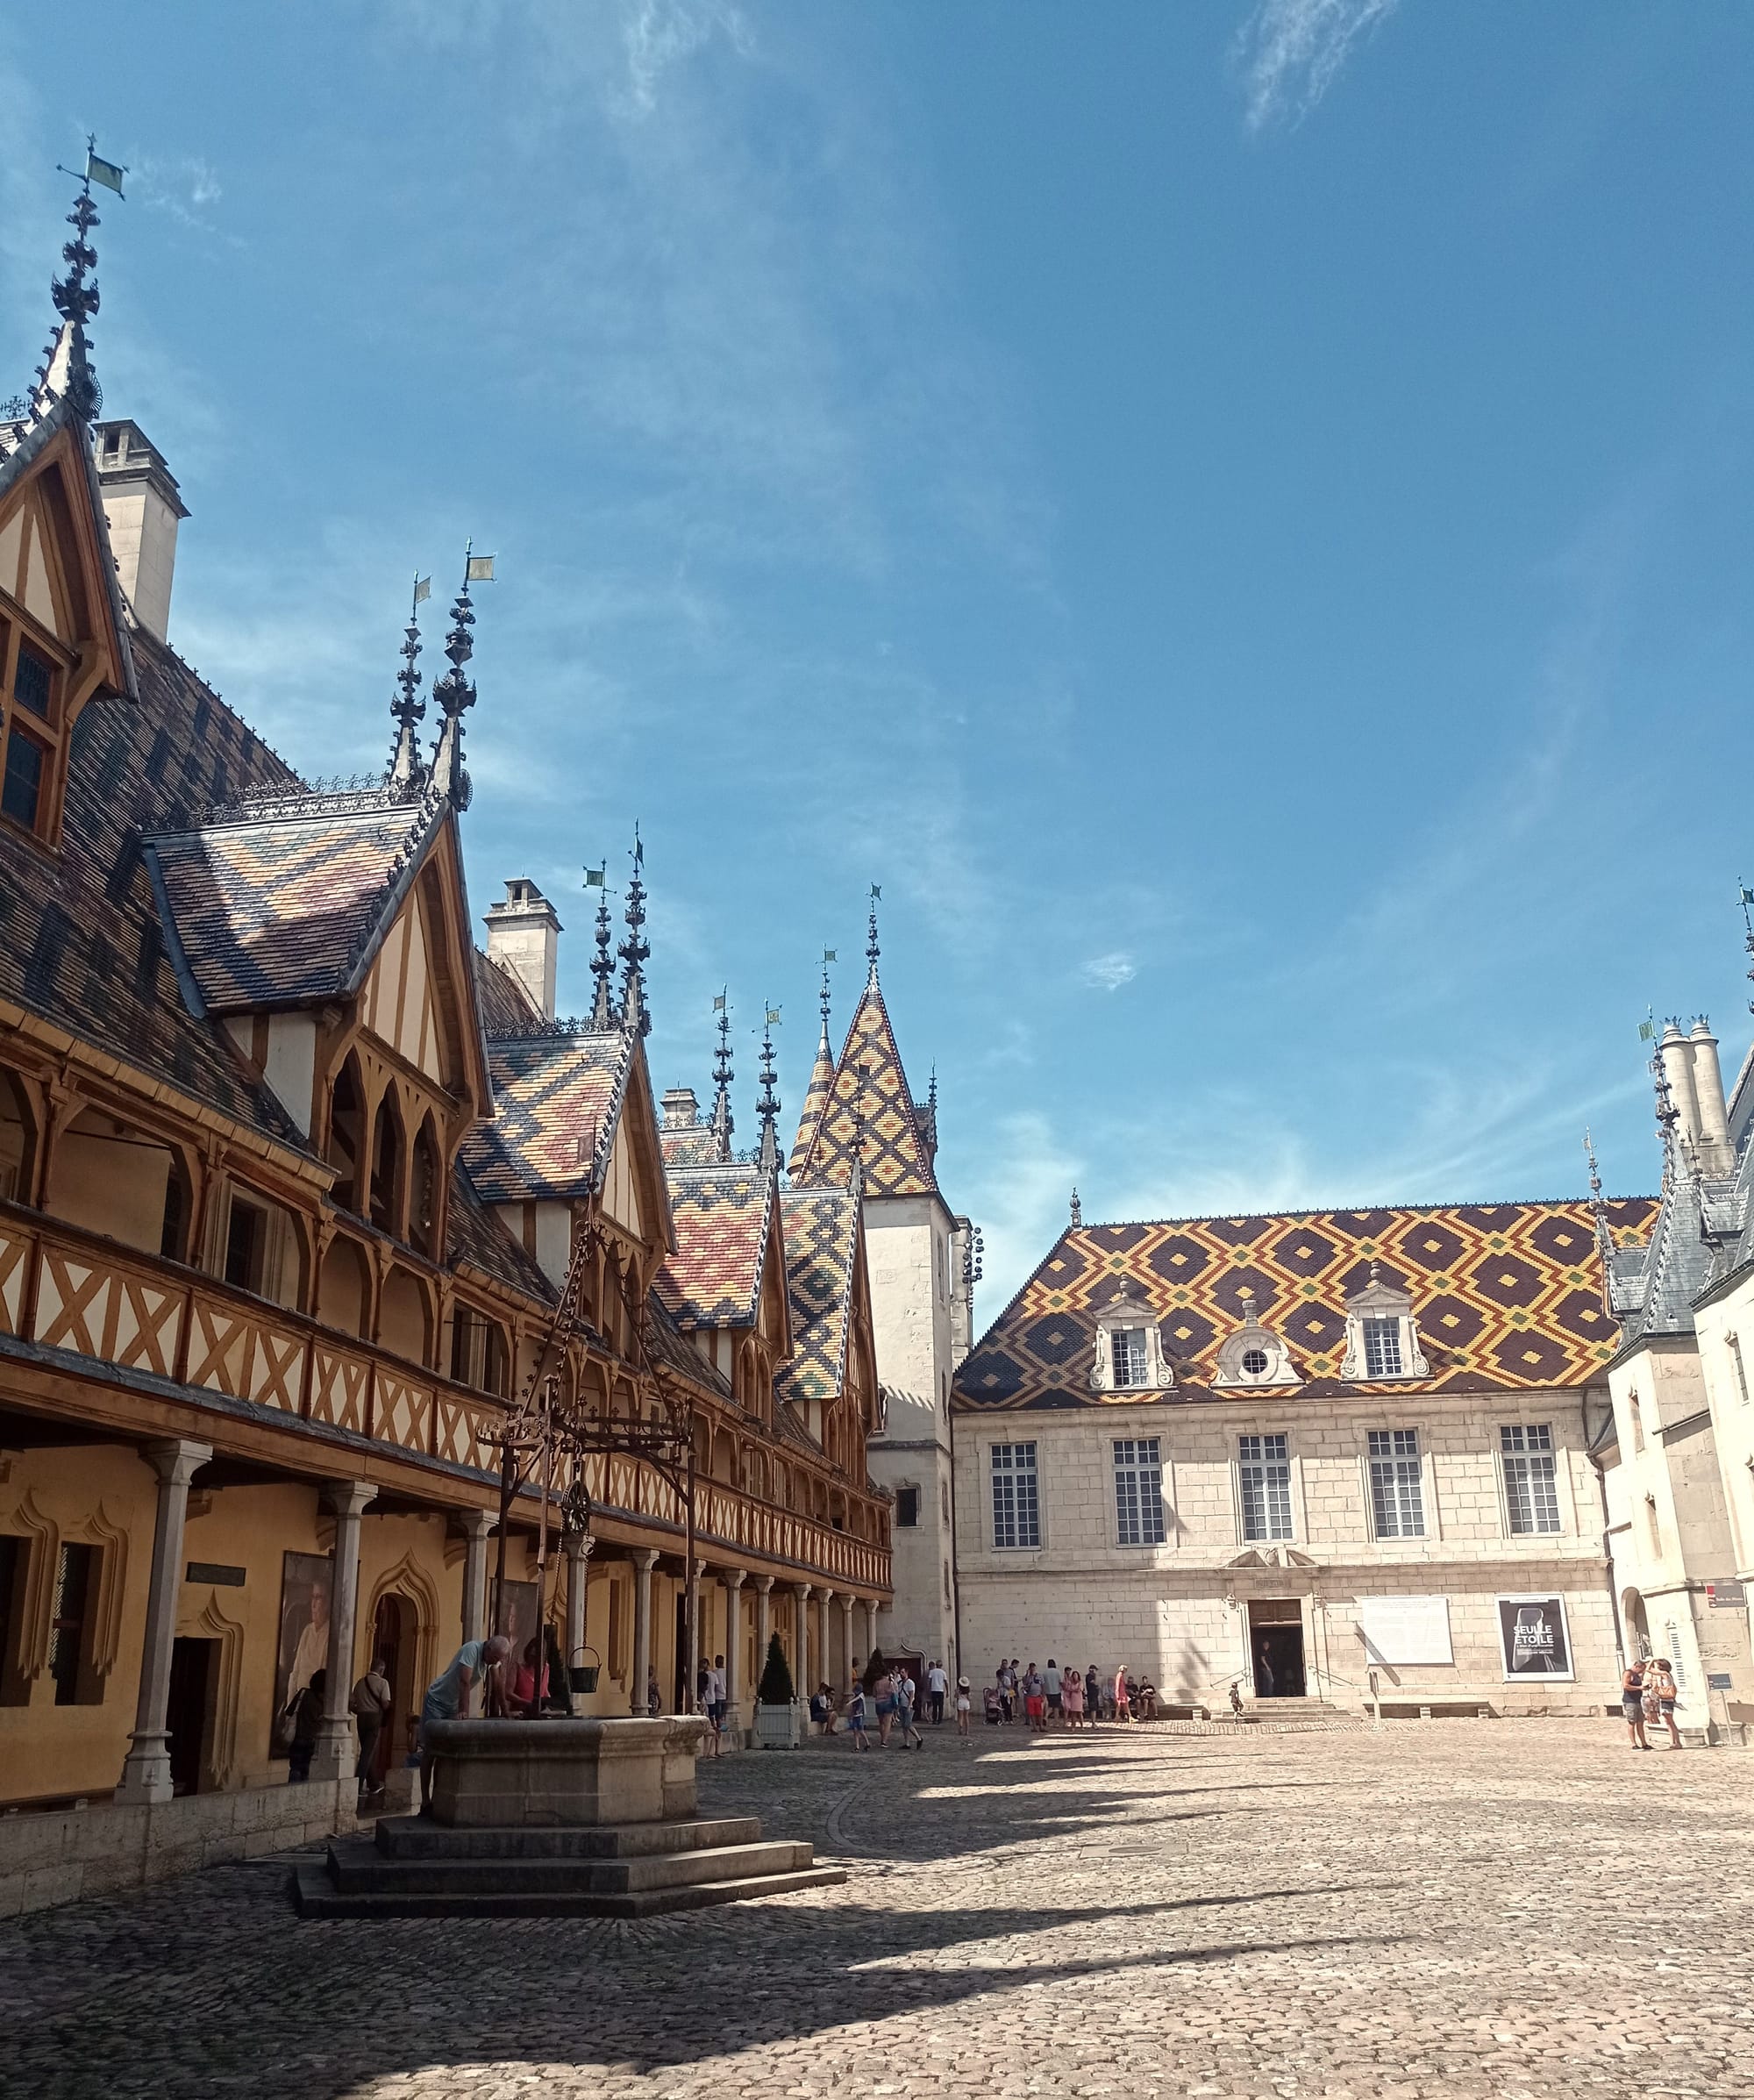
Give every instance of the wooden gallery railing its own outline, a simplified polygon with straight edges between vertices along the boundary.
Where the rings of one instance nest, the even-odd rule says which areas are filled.
[[[210,1278],[11,1204],[0,1204],[0,1333],[355,1433],[417,1456],[481,1469],[486,1461],[477,1431],[501,1419],[504,1404]],[[697,1489],[696,1532],[702,1541],[808,1568],[863,1590],[889,1589],[889,1550],[708,1481]],[[611,1454],[589,1460],[587,1485],[606,1516],[617,1511],[681,1531],[680,1497],[650,1466]]]

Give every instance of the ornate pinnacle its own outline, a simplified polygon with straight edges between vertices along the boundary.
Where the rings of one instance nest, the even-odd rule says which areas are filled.
[[[650,1035],[651,1022],[644,992],[643,970],[651,951],[642,934],[645,914],[643,874],[643,845],[636,825],[634,843],[631,852],[633,868],[626,895],[624,917],[628,933],[617,950],[624,967],[620,1022],[624,1032],[644,1037]]]
[[[1599,1249],[1605,1261],[1613,1254],[1614,1244],[1591,1131],[1586,1125],[1583,1141],[1588,1169],[1589,1201]]]
[[[821,1016],[820,1051],[824,1054],[831,1056],[830,1039],[831,993],[829,965],[836,954],[833,950],[824,950],[819,999]],[[1750,953],[1754,953],[1754,934],[1750,934]]]
[[[60,378],[60,389],[82,421],[89,425],[100,410],[102,395],[90,365],[85,329],[100,308],[100,291],[92,275],[98,260],[89,233],[102,222],[90,194],[92,155],[89,151],[86,174],[81,179],[82,188],[66,220],[75,231],[61,250],[66,273],[52,281],[51,298],[61,323],[38,369],[32,401],[36,414],[46,412],[55,396],[51,376]],[[57,372],[58,356],[65,341],[65,369]]]
[[[1754,891],[1739,882],[1738,887],[1740,903],[1743,916],[1745,933],[1744,948],[1750,960],[1750,967],[1746,974],[1750,982],[1754,982]],[[1754,1014],[1754,998],[1749,1002],[1749,1011]]]
[[[870,907],[868,919],[868,935],[866,953],[869,968],[868,974],[869,983],[873,986],[877,983],[880,950],[875,906],[881,897],[881,885],[873,884],[870,892]]]
[[[771,1032],[778,1011],[768,1005],[761,1046],[758,1117],[760,1132],[759,1155],[764,1168],[771,1168],[778,1160],[777,1123],[781,1105],[777,1093],[774,1066],[775,1057]]]
[[[1081,1201],[1075,1185],[1071,1191],[1069,1221],[1071,1229],[1080,1229],[1083,1224]]]
[[[417,663],[422,649],[417,622],[417,609],[423,596],[423,579],[416,579],[409,622],[401,650],[403,668],[396,675],[397,696],[392,703],[392,718],[398,727],[389,775],[391,785],[412,788],[420,785],[423,775],[417,732],[426,711],[419,692],[420,676]]]
[[[594,1032],[607,1032],[617,1025],[613,988],[615,967],[610,915],[606,888],[600,894],[595,925],[595,949],[590,969],[596,984],[590,1024]]]
[[[1664,1154],[1662,1192],[1667,1194],[1672,1186],[1674,1174],[1679,1111],[1674,1104],[1659,1044],[1650,1061],[1650,1068],[1653,1075],[1655,1100],[1655,1117]]]
[[[463,669],[474,654],[471,630],[475,623],[469,589],[472,580],[491,581],[491,557],[474,558],[466,546],[464,579],[452,609],[452,625],[444,648],[450,668],[434,684],[431,696],[441,711],[443,725],[433,757],[432,777],[441,790],[449,795],[460,809],[467,809],[472,790],[462,764],[462,716],[476,703],[476,689]]]
[[[734,1075],[730,1042],[730,1022],[727,989],[717,1002],[718,1041],[714,1058],[715,1104],[711,1125],[719,1160],[726,1162],[732,1158],[731,1142],[734,1125],[730,1090]]]

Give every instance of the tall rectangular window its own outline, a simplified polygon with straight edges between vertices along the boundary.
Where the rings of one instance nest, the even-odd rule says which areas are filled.
[[[1289,1467],[1286,1433],[1243,1435],[1238,1438],[1239,1465],[1244,1538],[1248,1540],[1290,1539],[1293,1536]]]
[[[1394,1317],[1367,1317],[1363,1321],[1366,1376],[1373,1377],[1397,1377],[1404,1375],[1401,1338],[1401,1321]]]
[[[1744,1405],[1749,1404],[1750,1394],[1740,1337],[1732,1332],[1725,1339],[1735,1374],[1739,1403]]]
[[[919,1490],[916,1486],[898,1488],[896,1494],[895,1523],[898,1528],[913,1528],[918,1525]]]
[[[84,1659],[86,1626],[96,1551],[89,1545],[64,1544],[60,1550],[53,1601],[49,1672],[54,1684],[54,1704],[75,1704],[79,1699],[81,1667]]]
[[[1113,1448],[1118,1543],[1123,1546],[1155,1546],[1166,1542],[1166,1523],[1162,1493],[1162,1465],[1159,1439],[1116,1439]]]
[[[1144,1387],[1148,1379],[1145,1332],[1142,1329],[1119,1329],[1112,1332],[1110,1337],[1114,1383],[1117,1389]]]
[[[1557,1467],[1548,1424],[1501,1425],[1501,1446],[1510,1530],[1513,1534],[1558,1533],[1561,1528],[1557,1485]]]
[[[1380,1538],[1419,1537],[1425,1535],[1418,1433],[1410,1429],[1368,1431],[1368,1451],[1375,1533]]]
[[[1000,1548],[1036,1548],[1040,1545],[1036,1442],[995,1445],[991,1448],[991,1467],[994,1546]]]

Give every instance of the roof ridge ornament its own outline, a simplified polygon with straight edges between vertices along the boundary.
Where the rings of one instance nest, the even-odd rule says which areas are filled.
[[[1071,1189],[1069,1210],[1069,1228],[1074,1230],[1082,1229],[1083,1222],[1081,1200],[1075,1184]]]
[[[397,733],[387,777],[390,785],[413,791],[424,784],[426,775],[419,748],[417,731],[425,713],[425,703],[419,694],[421,677],[417,663],[422,649],[418,625],[418,608],[431,595],[431,579],[417,575],[413,582],[410,611],[401,649],[403,668],[396,676],[397,695],[390,708]]]
[[[819,1054],[832,1058],[830,1032],[831,1004],[830,965],[838,959],[836,949],[824,947],[823,957],[822,979],[819,998],[821,1025]],[[1750,953],[1754,954],[1754,932],[1750,932]]]
[[[881,885],[872,884],[869,894],[868,934],[866,952],[868,964],[867,990],[879,989],[878,964],[880,954],[876,905],[881,899]]]
[[[775,1057],[771,1028],[781,1022],[781,1009],[767,1004],[764,1008],[765,1018],[760,1056],[760,1068],[757,1110],[760,1134],[757,1158],[765,1170],[773,1170],[778,1164],[777,1125],[781,1105],[776,1087]]]
[[[1738,882],[1738,896],[1744,921],[1745,936],[1744,948],[1750,960],[1750,966],[1746,974],[1750,982],[1754,982],[1754,890]],[[1754,1013],[1754,998],[1748,1002],[1750,1013]]]
[[[730,1043],[730,1020],[727,987],[713,1000],[719,1040],[714,1056],[715,1102],[711,1126],[718,1161],[728,1163],[732,1158],[731,1140],[734,1126],[730,1089],[735,1075]]]
[[[595,923],[595,954],[589,968],[596,984],[588,1026],[595,1032],[609,1032],[617,1025],[613,982],[615,970],[610,911],[608,898],[605,862],[602,867],[585,869],[585,887],[598,889],[599,897]]]
[[[453,624],[444,648],[451,668],[432,685],[431,697],[441,711],[442,726],[433,755],[430,776],[460,811],[468,809],[473,786],[462,763],[463,716],[476,703],[476,688],[463,669],[474,656],[471,630],[476,622],[470,596],[471,583],[495,581],[495,556],[474,556],[472,539],[466,544],[463,581],[451,611]]]
[[[1608,1285],[1606,1267],[1615,1251],[1591,1128],[1587,1125],[1582,1139],[1588,1169],[1589,1203],[1598,1249],[1604,1261],[1604,1299],[1608,1295]]]
[[[90,189],[94,180],[120,196],[125,168],[103,159],[95,153],[95,133],[89,134],[86,166],[82,175],[57,164],[58,171],[73,176],[82,186],[66,221],[75,229],[74,238],[62,246],[65,275],[52,280],[51,295],[60,324],[34,375],[36,382],[27,404],[29,420],[39,421],[64,396],[87,432],[102,408],[102,392],[91,364],[86,327],[100,309],[100,292],[94,275],[98,257],[89,236],[101,222]]]
[[[643,877],[643,844],[636,820],[633,846],[630,854],[634,866],[626,893],[624,916],[628,933],[617,950],[624,967],[619,1021],[624,1032],[644,1038],[651,1034],[651,1019],[645,999],[643,972],[651,952],[643,932],[645,918],[645,891]]]

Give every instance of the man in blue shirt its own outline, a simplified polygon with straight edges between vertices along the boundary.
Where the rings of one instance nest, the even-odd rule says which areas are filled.
[[[446,1670],[429,1687],[423,1700],[420,1773],[422,1814],[431,1813],[432,1755],[426,1733],[427,1723],[467,1717],[471,1695],[475,1681],[498,1667],[510,1653],[511,1642],[505,1635],[495,1635],[488,1639],[463,1642]]]

